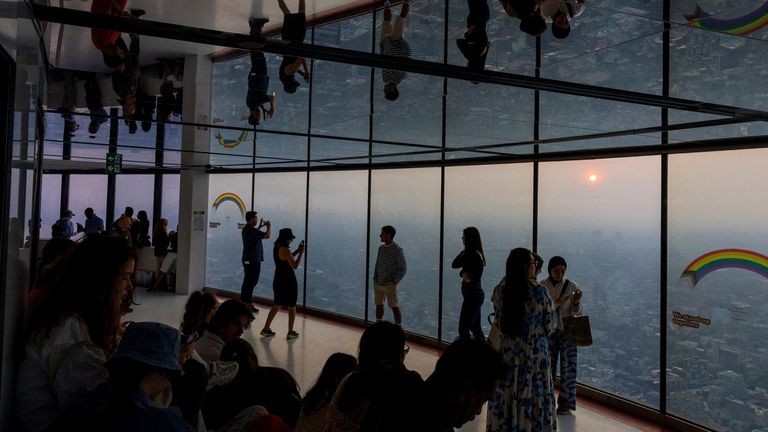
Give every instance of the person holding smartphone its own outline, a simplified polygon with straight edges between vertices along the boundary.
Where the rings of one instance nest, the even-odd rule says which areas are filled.
[[[563,319],[581,313],[581,306],[582,292],[576,283],[565,278],[567,264],[564,258],[560,256],[553,256],[548,263],[548,277],[540,281],[541,285],[547,288],[557,315],[557,328],[550,338],[549,344],[551,360],[552,376],[556,375],[559,357],[560,371],[559,393],[557,403],[557,414],[567,414],[576,407],[577,346],[569,342],[564,332]]]
[[[275,264],[275,273],[273,281],[274,303],[268,314],[264,327],[260,334],[264,337],[273,337],[276,333],[271,330],[271,324],[278,311],[283,307],[288,308],[289,318],[289,327],[286,339],[297,339],[299,335],[294,329],[298,291],[298,285],[295,270],[300,264],[305,248],[305,244],[302,240],[295,251],[290,251],[290,245],[295,238],[291,228],[282,228],[274,244],[273,251],[273,257]]]
[[[251,311],[257,314],[258,310],[252,303],[252,298],[254,289],[259,279],[261,268],[261,263],[264,259],[262,240],[269,239],[271,234],[271,223],[263,219],[259,220],[257,211],[248,211],[245,216],[246,224],[242,230],[242,240],[243,246],[242,261],[244,269],[244,279],[241,288],[241,301],[249,305]],[[261,231],[261,227],[266,227],[266,231]]]

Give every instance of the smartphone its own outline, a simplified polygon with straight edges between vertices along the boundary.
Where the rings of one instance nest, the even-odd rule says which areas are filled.
[[[196,332],[194,332],[189,335],[186,336],[182,342],[182,346],[187,346],[194,342],[198,339],[198,336]]]

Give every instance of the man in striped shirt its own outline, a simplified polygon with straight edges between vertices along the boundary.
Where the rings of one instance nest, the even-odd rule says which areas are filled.
[[[411,50],[408,42],[404,40],[403,36],[405,21],[409,11],[409,1],[407,0],[402,3],[400,14],[395,21],[394,26],[392,24],[392,15],[388,0],[385,5],[384,14],[381,32],[380,48],[383,55],[389,56],[411,58]],[[385,84],[384,91],[386,99],[393,101],[399,97],[399,92],[396,86],[406,78],[407,74],[403,71],[386,69],[382,69],[382,77]]]
[[[395,324],[400,325],[402,320],[401,312],[398,304],[397,291],[397,286],[407,272],[407,267],[403,251],[399,245],[393,241],[396,231],[392,225],[387,225],[381,228],[380,239],[384,244],[379,247],[373,278],[377,321],[382,320],[384,312],[384,299],[386,298],[388,305],[393,311]]]

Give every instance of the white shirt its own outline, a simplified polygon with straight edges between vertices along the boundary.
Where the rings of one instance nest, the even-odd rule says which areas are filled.
[[[580,291],[579,286],[573,281],[569,281],[568,290],[563,294],[568,297],[563,304],[557,309],[558,320],[557,321],[557,329],[562,330],[563,328],[562,318],[569,317],[581,313],[582,309],[580,301],[577,307],[573,306],[571,297],[573,292]],[[552,300],[553,306],[554,308],[556,300],[560,297],[564,283],[567,278],[554,285],[553,285],[548,276],[538,283],[546,288]]]
[[[107,380],[109,374],[104,366],[107,359],[106,353],[91,341],[86,323],[75,313],[64,320],[51,331],[49,337],[29,341],[25,348],[25,356],[19,366],[15,413],[22,431],[40,431],[52,425],[65,412],[70,416],[76,416],[81,410],[85,415],[90,406],[89,396],[96,387]]]

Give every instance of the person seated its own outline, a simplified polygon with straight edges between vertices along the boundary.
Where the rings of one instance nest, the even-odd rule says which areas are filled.
[[[16,394],[15,417],[20,431],[39,431],[54,428],[58,430],[78,430],[77,424],[82,422],[94,401],[93,390],[107,379],[106,360],[114,351],[119,340],[122,301],[130,288],[136,260],[136,252],[118,239],[106,237],[88,237],[54,265],[55,276],[45,278],[34,288],[40,292],[40,298],[29,310],[25,351],[18,369]]]
[[[329,406],[326,432],[381,431],[404,431],[417,430],[418,411],[424,401],[424,382],[417,372],[406,369],[403,362],[410,348],[405,343],[405,335],[401,327],[387,321],[380,321],[367,328],[361,337],[358,358],[358,369],[345,377],[338,386]]]
[[[263,406],[270,413],[281,418],[286,425],[292,429],[298,418],[302,403],[298,385],[290,373],[281,368],[259,366],[257,357],[250,343],[239,337],[227,343],[222,352],[221,357],[222,361],[233,361],[238,363],[238,372],[234,379],[228,384],[213,388],[208,392],[203,409],[203,413],[207,427],[216,428],[227,422],[248,407],[255,405]]]
[[[220,360],[222,350],[227,343],[242,336],[245,330],[249,328],[255,317],[246,304],[239,300],[235,299],[230,299],[221,304],[212,317],[208,328],[197,343],[196,350],[206,362],[210,362]]]
[[[107,363],[109,378],[104,390],[108,396],[109,402],[106,411],[106,430],[111,432],[130,431],[192,431],[190,425],[184,421],[178,408],[157,408],[159,397],[168,391],[172,378],[181,374],[180,355],[180,339],[179,332],[171,327],[163,324],[150,322],[131,323],[126,329],[116,352]]]
[[[348,354],[338,352],[331,355],[327,360],[314,386],[305,394],[301,411],[293,432],[309,432],[325,430],[329,404],[339,384],[344,377],[357,368],[357,359]]]
[[[208,327],[209,323],[218,310],[219,306],[218,298],[209,292],[195,291],[188,298],[180,327],[182,334],[186,336],[195,334],[198,339],[204,334]]]
[[[473,420],[482,410],[483,405],[493,396],[500,382],[505,377],[506,367],[502,355],[493,349],[484,340],[461,338],[449,345],[439,358],[434,371],[425,382],[426,404],[419,426],[420,432],[435,432],[452,431]]]

